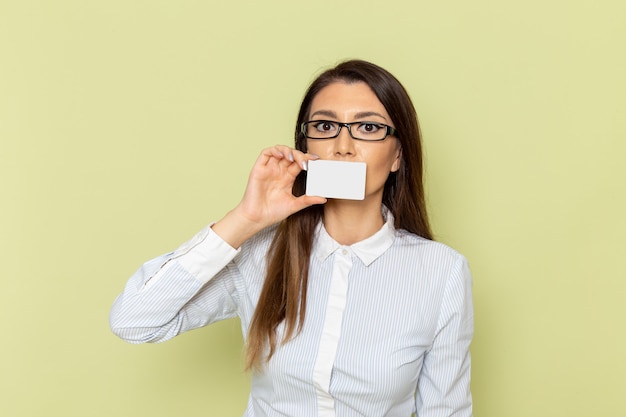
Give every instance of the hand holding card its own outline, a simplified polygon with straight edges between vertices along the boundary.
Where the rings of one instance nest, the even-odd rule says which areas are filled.
[[[310,160],[308,166],[306,188],[306,195],[330,198],[357,200],[363,200],[365,192],[366,163],[362,162],[349,162],[326,160]]]

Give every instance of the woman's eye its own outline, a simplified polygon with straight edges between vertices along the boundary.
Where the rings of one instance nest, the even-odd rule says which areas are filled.
[[[360,124],[359,129],[360,130],[364,133],[376,133],[381,127],[380,125],[373,123],[364,123]]]
[[[315,125],[315,126],[318,131],[322,132],[326,132],[330,131],[334,129],[334,125],[332,123],[328,122],[321,122]]]

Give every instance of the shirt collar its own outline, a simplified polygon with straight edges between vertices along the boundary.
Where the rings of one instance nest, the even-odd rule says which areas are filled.
[[[395,236],[394,218],[387,208],[383,206],[383,215],[385,222],[379,231],[370,237],[349,246],[343,246],[333,239],[327,232],[322,221],[318,224],[315,234],[314,255],[323,261],[340,248],[349,248],[367,267],[384,253],[393,243]]]

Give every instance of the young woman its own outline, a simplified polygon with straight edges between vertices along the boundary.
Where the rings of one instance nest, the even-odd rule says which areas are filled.
[[[310,86],[301,105],[295,132],[295,149],[280,145],[262,151],[251,172],[242,201],[230,212],[175,251],[148,262],[133,275],[111,310],[111,327],[118,336],[131,343],[158,342],[222,319],[239,316],[246,341],[248,367],[252,372],[252,385],[245,417],[276,416],[401,416],[436,417],[472,415],[469,348],[474,330],[470,274],[464,257],[445,245],[433,241],[427,218],[422,181],[422,156],[417,116],[406,90],[389,72],[371,63],[356,60],[344,62],[320,75]],[[367,163],[364,200],[328,199],[304,194],[307,164],[314,159]]]

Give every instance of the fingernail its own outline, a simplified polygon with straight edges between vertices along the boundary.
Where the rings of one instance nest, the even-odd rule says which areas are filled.
[[[307,161],[303,161],[302,164],[302,166],[303,170],[307,171],[308,170]]]
[[[289,153],[291,154],[288,154],[288,157],[287,157],[289,161],[294,162],[294,158],[293,154]]]
[[[309,154],[316,159],[319,159],[320,157],[318,155],[314,154]]]

